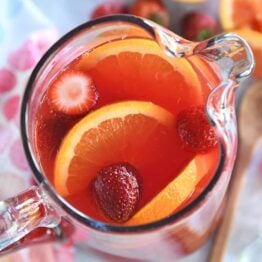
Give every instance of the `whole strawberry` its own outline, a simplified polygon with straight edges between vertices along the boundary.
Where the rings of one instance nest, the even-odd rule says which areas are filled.
[[[168,27],[169,23],[169,15],[163,3],[159,0],[137,0],[134,4],[129,10],[129,13],[138,16],[146,18],[155,22],[163,26]]]
[[[186,14],[183,18],[181,22],[182,36],[187,39],[189,40],[196,41],[201,41],[209,38],[215,35],[218,29],[217,23],[214,18],[213,18],[207,14],[202,12],[193,11],[193,12]]]
[[[116,222],[124,222],[128,220],[134,213],[136,209],[139,198],[139,187],[137,179],[137,172],[134,167],[127,163],[118,163],[106,167],[100,170],[97,175],[94,182],[94,189],[97,201],[103,212],[107,216]]]
[[[176,125],[179,136],[184,145],[186,149],[198,153],[205,153],[212,148],[217,144],[217,140],[215,132],[213,128],[208,121],[204,110],[204,106],[192,106],[180,112],[177,117]]]
[[[104,16],[118,14],[122,14],[127,13],[127,7],[125,3],[119,0],[114,0],[116,1],[106,1],[106,2],[99,5],[94,9],[91,15],[92,20],[93,19]]]

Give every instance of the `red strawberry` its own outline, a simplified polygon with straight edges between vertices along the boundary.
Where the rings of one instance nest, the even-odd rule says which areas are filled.
[[[193,12],[186,14],[183,18],[181,23],[182,27],[182,36],[188,40],[199,41],[210,38],[210,37],[214,36],[218,29],[217,23],[216,22],[212,17],[207,14],[206,13],[193,11]]]
[[[137,172],[134,167],[127,163],[118,163],[104,168],[99,171],[94,183],[94,188],[97,200],[101,208],[105,214],[107,216],[116,222],[123,222],[128,220],[134,213],[136,209],[139,198],[139,187],[137,179]]]
[[[49,100],[54,109],[59,112],[69,115],[79,115],[88,112],[96,103],[98,98],[98,94],[96,90],[95,86],[91,77],[83,72],[71,70],[67,70],[61,73],[48,90],[48,94]]]
[[[214,130],[208,121],[204,110],[204,106],[194,106],[182,111],[178,114],[177,119],[176,126],[181,140],[184,144],[186,148],[192,151],[202,153],[206,153],[210,149],[214,147],[217,143],[216,136]]]
[[[151,20],[163,26],[168,27],[169,23],[169,15],[166,9],[161,0],[137,0],[134,5],[130,8],[129,13],[134,15],[143,17]]]
[[[118,0],[119,1],[108,1],[105,3],[98,5],[93,11],[91,15],[92,20],[93,19],[104,16],[109,15],[125,13],[127,12],[127,8],[125,4],[122,2]]]

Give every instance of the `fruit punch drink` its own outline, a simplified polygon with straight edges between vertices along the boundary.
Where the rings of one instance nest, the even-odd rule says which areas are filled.
[[[248,75],[252,67],[252,57],[247,46],[238,36],[227,34],[199,43],[189,42],[148,21],[133,16],[113,16],[91,21],[77,28],[62,38],[49,50],[36,67],[29,81],[22,105],[22,130],[23,140],[29,162],[42,191],[53,200],[50,205],[57,213],[56,218],[62,217],[60,232],[67,232],[62,219],[68,219],[75,229],[78,237],[81,231],[81,245],[124,257],[154,260],[161,257],[164,261],[172,261],[198,248],[207,238],[217,224],[236,154],[237,140],[233,91],[236,86],[236,81]]]
[[[184,58],[172,58],[167,56],[153,40],[137,39],[118,40],[106,43],[87,52],[74,60],[59,72],[45,93],[38,108],[35,135],[39,160],[45,173],[54,184],[56,190],[76,208],[94,219],[109,223],[131,225],[143,224],[156,221],[172,214],[194,199],[210,181],[216,171],[219,160],[219,149],[214,131],[208,122],[205,112],[205,105],[211,86],[195,72],[189,61]]]

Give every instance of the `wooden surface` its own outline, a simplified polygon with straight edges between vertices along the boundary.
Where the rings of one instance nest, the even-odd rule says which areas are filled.
[[[262,82],[257,82],[249,87],[243,95],[243,99],[240,103],[239,114],[239,140],[240,140],[237,160],[230,186],[228,192],[228,200],[224,216],[216,235],[210,257],[210,262],[223,262],[227,252],[227,248],[230,235],[230,229],[234,221],[236,210],[238,206],[238,202],[244,183],[246,169],[252,157],[254,150],[262,136]]]

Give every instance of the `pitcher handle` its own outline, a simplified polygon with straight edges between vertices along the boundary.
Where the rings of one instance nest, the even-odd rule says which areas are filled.
[[[23,238],[31,232],[36,229],[41,227],[48,228],[56,228],[61,221],[61,217],[55,209],[50,203],[40,187],[34,186],[16,196],[0,202],[0,255],[4,254],[6,250],[11,250],[15,243]]]

